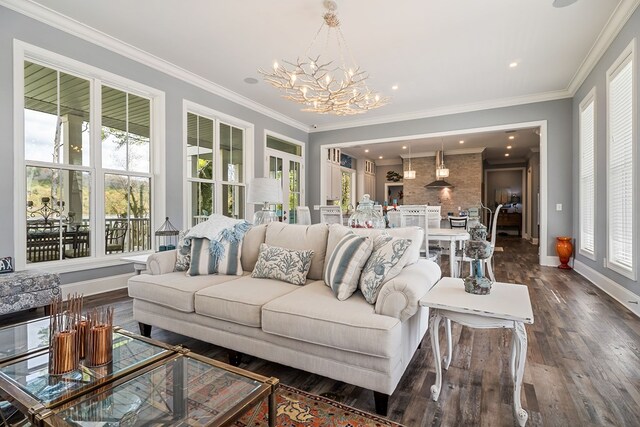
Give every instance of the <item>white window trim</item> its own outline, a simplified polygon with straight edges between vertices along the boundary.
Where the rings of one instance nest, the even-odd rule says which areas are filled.
[[[49,271],[61,273],[115,265],[127,264],[119,258],[130,254],[115,254],[107,255],[100,249],[89,257],[27,264],[26,259],[26,190],[24,146],[24,61],[34,62],[73,75],[90,80],[90,94],[94,107],[90,113],[90,123],[99,123],[101,119],[101,95],[95,88],[103,84],[151,99],[151,137],[153,142],[151,152],[150,167],[153,183],[150,196],[152,205],[151,230],[155,230],[164,220],[166,203],[165,148],[165,96],[164,92],[98,68],[30,44],[14,38],[13,43],[14,113],[14,192],[13,196],[14,210],[14,257],[16,270],[45,268]],[[105,193],[102,180],[97,179],[98,174],[104,173],[101,164],[101,151],[96,149],[96,141],[100,134],[99,126],[91,126],[91,165],[88,169],[92,171],[90,210],[96,214],[91,216],[91,226],[95,231],[92,235],[91,246],[95,248],[104,248],[104,224],[96,219],[99,212],[104,212],[104,199],[97,196]],[[152,248],[156,244],[152,235]],[[65,165],[60,165],[64,170],[69,168]],[[151,251],[135,253],[137,254],[150,253]]]
[[[638,133],[637,126],[638,115],[637,108],[637,60],[635,52],[636,39],[634,38],[618,57],[607,71],[606,76],[606,105],[607,111],[606,122],[607,130],[606,151],[607,155],[606,162],[607,200],[607,256],[605,263],[607,268],[628,278],[635,281],[637,276],[637,247],[638,231],[636,226],[638,199],[635,193],[636,176],[637,137]],[[630,269],[622,265],[611,260],[610,253],[611,249],[610,236],[609,208],[610,204],[610,192],[608,191],[610,179],[609,167],[610,151],[610,113],[609,108],[610,98],[610,84],[614,76],[628,61],[632,61],[632,142],[632,187],[632,210],[633,214],[632,223],[632,268]]]
[[[592,103],[594,112],[593,123],[593,159],[594,181],[593,198],[594,202],[593,206],[594,238],[594,250],[592,251],[583,247],[582,236],[582,218],[583,212],[581,208],[582,199],[579,203],[578,209],[579,213],[578,224],[579,246],[578,253],[594,261],[596,260],[595,251],[595,227],[597,216],[596,206],[597,206],[598,196],[595,188],[598,181],[597,177],[597,161],[596,157],[597,137],[597,100],[596,87],[593,87],[579,105],[578,129],[579,137],[579,172],[578,176],[579,182],[579,197],[581,197],[583,188],[582,185],[582,158],[583,151],[582,120],[582,115],[585,109]]]
[[[299,158],[301,163],[301,187],[300,206],[306,206],[305,202],[306,200],[306,164],[307,160],[306,155],[306,143],[302,141],[289,137],[267,129],[265,128],[263,138],[264,165],[263,176],[267,176],[268,163],[269,153],[277,153],[286,154],[291,157]],[[297,156],[277,151],[267,147],[267,139],[269,136],[297,145],[301,146],[301,156]]]
[[[183,229],[190,228],[190,220],[191,212],[188,200],[191,189],[189,183],[197,179],[188,176],[187,164],[188,126],[187,114],[190,113],[213,120],[215,129],[214,138],[214,157],[215,177],[213,181],[215,190],[215,213],[221,213],[222,195],[222,185],[228,184],[241,186],[245,187],[245,216],[247,220],[253,217],[253,205],[246,203],[246,188],[254,176],[254,134],[255,130],[253,124],[183,98],[183,148],[182,152],[183,206]],[[243,148],[244,158],[244,174],[242,183],[222,181],[222,169],[218,167],[218,161],[220,142],[219,127],[220,123],[244,129],[244,144]]]

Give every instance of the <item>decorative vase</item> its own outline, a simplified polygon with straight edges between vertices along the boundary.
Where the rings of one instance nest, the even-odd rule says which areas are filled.
[[[489,258],[492,253],[491,243],[486,240],[487,231],[485,226],[479,224],[469,230],[471,238],[465,245],[465,255],[470,258],[473,258],[471,275],[463,279],[466,293],[481,295],[486,295],[490,293],[492,284],[491,280],[485,277],[482,266],[483,260]]]
[[[561,264],[557,267],[561,269],[571,270],[573,268],[567,264],[570,259],[573,252],[572,238],[565,236],[561,236],[556,238],[556,251],[559,258]]]

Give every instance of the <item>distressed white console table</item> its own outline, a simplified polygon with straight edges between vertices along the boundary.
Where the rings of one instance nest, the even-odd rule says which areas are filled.
[[[442,373],[439,344],[439,328],[442,320],[447,319],[472,328],[506,328],[513,329],[513,336],[511,346],[511,373],[514,383],[514,415],[520,426],[524,426],[528,418],[528,414],[521,406],[521,390],[527,351],[527,338],[525,324],[533,324],[533,314],[527,286],[504,283],[493,283],[490,295],[477,295],[466,293],[462,279],[444,277],[419,301],[421,305],[433,309],[434,313],[429,327],[435,362],[436,382],[431,388],[431,398],[437,402],[442,386]],[[446,328],[448,349],[443,368],[448,369],[451,359],[452,348],[450,328]]]

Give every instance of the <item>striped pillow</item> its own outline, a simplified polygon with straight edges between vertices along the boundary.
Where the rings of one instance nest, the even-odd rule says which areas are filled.
[[[221,242],[224,253],[217,263],[216,262],[210,251],[210,240],[205,238],[195,238],[191,240],[191,261],[187,275],[192,276],[213,274],[238,275],[243,274],[240,258],[241,250],[241,242],[233,242],[225,241]]]
[[[342,301],[347,299],[356,291],[361,271],[364,265],[367,261],[372,251],[372,241],[367,237],[357,235],[353,233],[349,233],[340,240],[333,251],[325,267],[324,276],[325,283],[330,287],[338,299]]]

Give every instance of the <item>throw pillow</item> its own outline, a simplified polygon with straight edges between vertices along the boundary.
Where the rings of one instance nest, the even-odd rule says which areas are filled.
[[[324,274],[325,282],[332,290],[334,294],[339,300],[343,301],[350,297],[357,289],[359,279],[361,271],[372,251],[372,242],[368,237],[360,236],[353,233],[349,233],[340,240],[333,251],[326,265]]]
[[[184,230],[179,232],[178,237],[176,259],[175,271],[186,271],[190,268],[191,254],[191,246],[187,245],[184,238],[189,230]]]
[[[223,252],[221,256],[216,256],[212,253],[210,240],[205,238],[193,238],[191,241],[191,262],[188,270],[187,275],[192,276],[212,274],[243,275],[240,258],[241,248],[241,242],[224,241],[220,242]]]
[[[272,246],[262,243],[260,246],[260,251],[257,262],[251,275],[254,278],[266,278],[284,281],[296,285],[304,285],[311,265],[311,261],[314,254],[314,250],[296,250]]]
[[[409,257],[409,253],[408,249],[413,240],[389,236],[388,234],[384,234],[377,237],[374,241],[372,253],[365,265],[360,276],[359,287],[366,300],[371,304],[375,304],[380,290],[385,283],[399,274],[403,267],[407,264]]]

